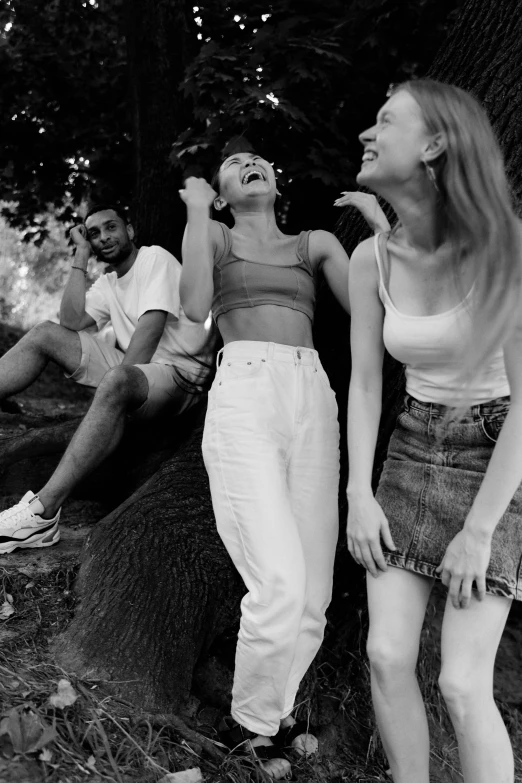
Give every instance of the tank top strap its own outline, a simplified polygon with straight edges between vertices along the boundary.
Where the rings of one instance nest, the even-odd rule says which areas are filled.
[[[305,266],[312,277],[314,276],[314,271],[309,254],[309,240],[312,230],[307,230],[300,233],[298,239],[296,251],[296,254],[300,261],[304,263]]]
[[[374,249],[376,262],[379,274],[380,290],[381,288],[389,299],[388,287],[390,268],[389,254],[387,248],[388,232],[380,232],[374,236]]]
[[[232,246],[232,239],[230,229],[224,224],[218,221],[216,221],[222,230],[224,243],[222,252],[217,255],[214,260],[215,265],[219,265],[225,259],[229,256]]]

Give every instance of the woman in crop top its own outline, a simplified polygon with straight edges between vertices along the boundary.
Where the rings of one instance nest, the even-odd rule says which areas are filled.
[[[290,773],[290,765],[279,745],[303,744],[303,729],[291,717],[298,685],[321,645],[331,590],[334,556],[338,532],[339,437],[336,400],[312,343],[316,276],[321,271],[340,302],[348,309],[348,258],[336,237],[325,231],[310,231],[288,237],[277,226],[274,213],[276,183],[273,167],[259,156],[244,152],[226,157],[215,180],[219,196],[204,179],[189,178],[181,195],[187,206],[187,225],[183,247],[183,267],[180,290],[184,311],[191,320],[203,321],[211,308],[224,342],[216,377],[209,396],[203,444],[218,531],[248,590],[243,600],[232,696],[232,726],[221,738],[233,747],[247,739],[269,774],[277,779]],[[388,225],[373,196],[354,194],[355,203],[374,227]],[[228,206],[235,221],[232,230],[208,217],[211,204],[219,210]]]
[[[520,224],[513,211],[500,152],[487,117],[473,97],[458,88],[425,79],[397,86],[378,114],[376,124],[359,136],[365,150],[358,181],[379,193],[393,206],[400,221],[394,230],[359,245],[352,258],[350,274],[352,305],[352,375],[350,388],[348,438],[350,458],[348,544],[354,559],[366,568],[370,619],[368,646],[375,714],[395,783],[429,783],[428,725],[415,670],[426,605],[436,578],[448,588],[442,628],[440,685],[456,734],[465,783],[513,783],[513,756],[508,735],[493,698],[493,665],[512,599],[522,600],[522,248]],[[396,425],[375,499],[372,494],[371,475],[381,403],[381,368],[384,348],[406,366],[406,399]]]

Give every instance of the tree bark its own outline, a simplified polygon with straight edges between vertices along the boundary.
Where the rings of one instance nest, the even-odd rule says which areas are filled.
[[[181,185],[180,174],[170,163],[169,158],[175,138],[187,123],[187,105],[179,89],[194,36],[189,36],[189,26],[192,22],[191,7],[183,0],[127,0],[124,5],[133,125],[136,183],[134,198],[134,210],[138,241],[143,245],[158,244],[178,256],[185,223],[185,208],[178,194]]]
[[[459,86],[473,93],[484,106],[500,141],[504,154],[508,176],[511,182],[517,206],[522,202],[522,14],[519,0],[498,0],[491,2],[484,0],[468,0],[444,44],[435,59],[428,76]]]

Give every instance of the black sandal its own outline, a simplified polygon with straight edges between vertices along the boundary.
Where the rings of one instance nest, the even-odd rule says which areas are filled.
[[[261,763],[275,759],[289,761],[281,747],[275,744],[253,746],[250,742],[247,746],[247,741],[254,739],[260,735],[245,728],[230,718],[224,718],[223,723],[227,728],[218,730],[218,737],[220,742],[227,747],[233,755],[244,757],[251,757],[253,754]],[[285,778],[290,779],[287,774]]]
[[[232,752],[236,755],[248,755],[248,750],[246,746],[246,742],[258,736],[254,733],[243,727],[231,718],[224,718],[221,725],[226,728],[218,728],[218,736],[219,742],[226,746]]]

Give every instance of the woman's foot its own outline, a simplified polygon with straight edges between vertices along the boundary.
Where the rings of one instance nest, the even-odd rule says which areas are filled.
[[[283,747],[288,747],[293,749],[300,755],[313,755],[318,752],[319,744],[316,736],[312,733],[313,729],[306,721],[296,721],[291,714],[280,721],[280,730],[276,736],[276,743]]]
[[[267,758],[274,752],[281,753],[276,747],[270,738],[262,735],[258,735],[249,741],[252,751],[260,760],[264,771],[271,777],[278,780],[291,778],[291,767],[290,763],[286,758],[280,757]]]
[[[291,778],[291,766],[282,749],[273,744],[271,737],[256,734],[243,727],[231,718],[225,718],[222,723],[222,727],[219,733],[220,741],[234,753],[244,755],[249,751],[260,761],[264,771],[271,777],[278,780]]]

